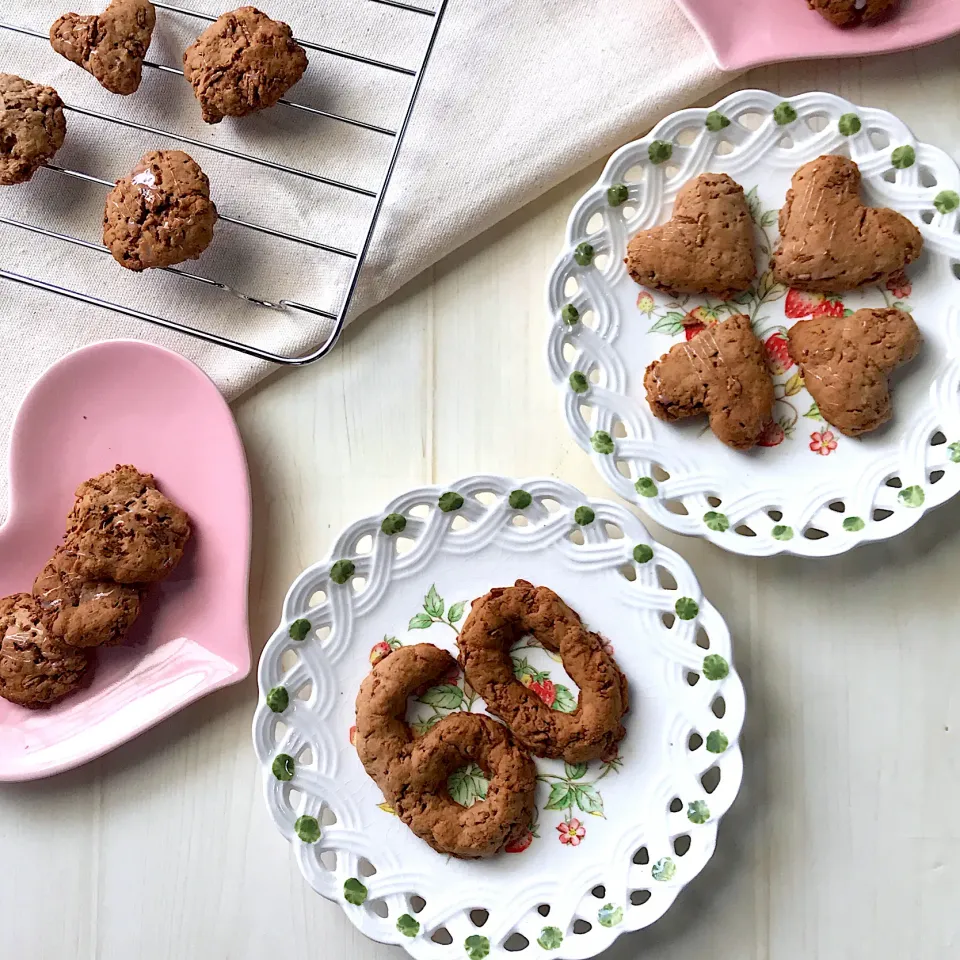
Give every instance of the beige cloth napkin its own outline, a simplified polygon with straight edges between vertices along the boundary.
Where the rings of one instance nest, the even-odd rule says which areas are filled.
[[[351,316],[379,301],[448,252],[581,168],[726,80],[672,0],[451,0]],[[0,30],[0,70],[56,86],[66,103],[376,190],[391,147],[392,139],[282,106],[255,117],[206,126],[183,78],[147,68],[139,93],[124,99],[107,94],[85,72],[54,54],[45,41]],[[145,149],[184,147],[208,172],[222,214],[356,251],[371,209],[371,200],[168,138],[68,112],[68,140],[55,162],[111,181],[127,173]],[[329,323],[302,314],[273,312],[168,273],[129,274],[107,256],[0,224],[0,266],[285,352],[300,352],[323,341]],[[68,351],[98,340],[123,337],[149,339],[181,352],[202,366],[232,399],[273,367],[115,315],[0,280],[0,332],[5,370],[0,406],[0,443],[5,449],[13,416],[28,386],[44,369]],[[267,301],[283,298],[334,309],[349,263],[337,257],[224,222],[203,259],[185,268]],[[366,0],[270,0],[266,12],[291,23],[297,37],[415,68],[433,20]],[[408,78],[310,50],[310,68],[290,99],[392,128],[398,123],[412,82]],[[28,186],[0,188],[0,214],[97,243],[105,189],[41,169]],[[149,59],[174,67],[205,23],[161,8]],[[0,21],[44,33],[70,0],[0,0]],[[175,5],[216,16],[223,11],[217,0],[175,0]],[[1,470],[0,504],[5,503],[6,470]]]

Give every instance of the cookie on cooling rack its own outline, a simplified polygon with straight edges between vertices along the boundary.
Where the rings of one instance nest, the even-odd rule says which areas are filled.
[[[193,87],[195,95],[201,106],[203,121],[212,124],[218,123],[225,117],[242,117],[274,106],[303,75],[308,64],[306,53],[293,38],[292,30],[287,24],[273,20],[255,7],[245,6],[221,16],[184,53],[184,76]]]
[[[183,151],[155,151],[145,154],[129,176],[118,181],[106,200],[103,224],[103,242],[120,265],[135,272],[151,268],[163,268],[199,257],[212,240],[217,217],[216,206],[210,198],[209,180],[197,163]]]
[[[112,0],[108,7],[99,15],[64,14],[50,28],[50,41],[53,48],[60,55],[84,68],[108,91],[122,95],[132,94],[140,87],[143,60],[150,45],[156,21],[155,7],[150,0]]]
[[[37,169],[51,159],[63,144],[67,132],[62,100],[53,88],[33,83],[18,76],[0,73],[0,185],[12,185],[29,181]]]
[[[31,594],[19,593],[0,599],[0,697],[18,705],[35,708],[49,706],[83,687],[91,679],[94,662],[89,653],[67,645],[50,633],[44,625],[40,604]]]
[[[899,0],[807,0],[808,6],[819,13],[827,20],[837,26],[846,27],[877,22],[890,15],[899,4]]]

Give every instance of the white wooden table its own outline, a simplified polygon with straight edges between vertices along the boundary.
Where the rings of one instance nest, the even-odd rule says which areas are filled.
[[[721,828],[716,857],[659,924],[619,941],[605,957],[684,960],[946,960],[960,955],[960,742],[960,646],[955,637],[960,607],[960,502],[954,502],[898,540],[824,562],[737,559],[699,541],[661,536],[688,558],[731,627],[748,696],[744,790]],[[560,245],[568,209],[599,172],[596,167],[573,179],[446,260],[351,328],[329,361],[275,378],[235,405],[250,462],[256,508],[250,623],[256,654],[276,624],[287,585],[303,567],[321,556],[338,530],[410,486],[478,472],[557,475],[596,495],[606,493],[587,458],[567,436],[544,364],[543,279]],[[207,699],[97,762],[51,780],[0,789],[0,959],[5,960],[280,960],[284,958],[402,958],[401,950],[371,943],[302,882],[289,849],[267,819],[248,731],[257,691],[253,680]],[[803,64],[757,70],[737,83],[792,94],[820,88],[899,114],[920,136],[960,156],[960,40],[918,52],[862,62]]]

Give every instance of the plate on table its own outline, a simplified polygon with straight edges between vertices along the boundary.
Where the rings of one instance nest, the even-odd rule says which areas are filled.
[[[725,3],[714,0],[677,0],[680,6],[710,48],[719,66],[726,70],[743,70],[763,64],[802,59],[866,56],[920,47],[960,33],[960,5],[953,0],[905,0],[896,14],[881,23],[840,29],[809,8],[804,0],[737,0]]]
[[[916,141],[905,124],[887,112],[857,106],[827,93],[810,93],[784,101],[772,93],[748,90],[731,95],[713,108],[685,110],[665,119],[644,139],[625,146],[612,156],[599,182],[577,203],[568,223],[566,245],[548,281],[548,363],[568,425],[609,485],[671,531],[705,537],[730,551],[755,556],[785,553],[809,556],[835,555],[865,541],[886,539],[912,526],[926,510],[954,496],[960,486],[960,170],[942,150]],[[897,209],[920,227],[926,248],[904,280],[839,296],[803,295],[774,283],[767,264],[777,241],[777,217],[793,173],[806,162],[829,153],[844,153],[860,165],[865,203]],[[669,219],[675,194],[685,182],[707,171],[727,173],[746,189],[756,229],[758,276],[750,290],[727,304],[701,297],[674,297],[641,288],[629,277],[622,261],[628,241],[638,232]],[[893,421],[858,439],[846,438],[822,419],[786,349],[786,329],[799,319],[887,305],[911,311],[924,337],[920,357],[893,374]],[[645,368],[686,335],[737,313],[747,314],[764,345],[775,386],[775,414],[758,447],[746,453],[728,449],[713,436],[702,417],[671,424],[653,418],[642,386]],[[626,183],[627,200],[611,207],[608,188]],[[596,253],[588,264],[579,264],[574,251],[586,241]],[[582,321],[566,324],[563,311],[572,304]]]
[[[454,955],[479,959],[549,955],[582,958],[599,954],[620,934],[656,921],[713,854],[719,820],[737,795],[743,771],[738,741],[745,709],[743,688],[732,666],[730,637],[721,617],[703,596],[691,570],[677,554],[653,542],[638,519],[621,505],[595,500],[556,480],[474,476],[444,487],[414,488],[340,534],[329,556],[302,573],[288,592],[280,625],[265,648],[259,667],[260,699],[252,728],[269,810],[311,887],[342,907],[355,926],[374,940],[401,945],[416,959]],[[520,578],[551,587],[612,645],[614,656],[629,680],[631,705],[617,760],[574,765],[539,759],[535,820],[525,838],[487,861],[463,861],[438,854],[402,824],[360,762],[352,743],[357,691],[372,665],[402,645],[429,641],[456,654],[456,639],[474,599]],[[514,673],[555,710],[573,711],[578,693],[559,662],[529,638],[512,649]],[[457,673],[411,699],[408,720],[421,730],[456,710],[482,711],[483,703]],[[482,801],[487,782],[478,766],[451,774],[447,789],[463,805]],[[380,525],[395,514],[403,518],[403,532],[386,534]]]
[[[212,382],[196,366],[173,352],[140,341],[108,341],[81,349],[55,364],[36,382],[20,408],[13,428],[10,452],[10,494],[8,519],[0,531],[0,595],[30,591],[34,578],[62,538],[77,485],[123,462],[155,474],[161,489],[190,514],[193,533],[181,563],[166,581],[152,587],[125,644],[99,652],[93,684],[50,708],[32,711],[0,699],[0,781],[32,780],[78,766],[127,741],[208,692],[244,679],[250,668],[247,605],[251,513],[248,475],[241,441],[230,410]]]

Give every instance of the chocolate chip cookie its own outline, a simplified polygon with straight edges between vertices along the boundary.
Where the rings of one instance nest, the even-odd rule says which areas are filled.
[[[53,88],[33,83],[15,75],[0,73],[0,185],[10,185],[28,182],[38,168],[54,157],[63,144],[67,132],[62,100]]]
[[[847,27],[877,22],[890,15],[899,4],[899,0],[807,0],[808,6],[836,26]]]

